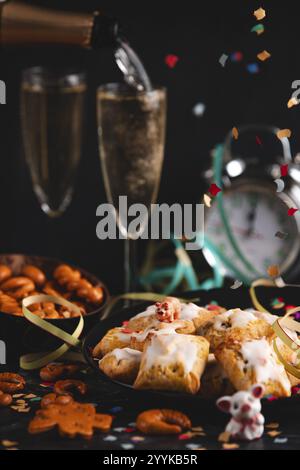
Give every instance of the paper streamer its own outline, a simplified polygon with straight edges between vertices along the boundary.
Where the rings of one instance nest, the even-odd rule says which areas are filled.
[[[300,324],[290,317],[295,313],[300,311],[300,305],[288,311],[283,317],[279,318],[273,323],[272,327],[276,335],[291,351],[296,352],[299,365],[300,365],[300,344],[293,340],[284,329],[285,327],[291,331],[300,333]],[[269,287],[274,287],[279,284],[268,279],[258,279],[252,283],[250,289],[250,295],[254,306],[256,310],[263,312],[271,313],[260,303],[255,292],[255,288],[260,286]],[[276,354],[281,363],[283,364],[287,372],[300,379],[300,367],[297,367],[284,359],[278,348],[275,337],[273,341],[273,347]],[[283,280],[279,278],[281,286],[282,288],[286,285]],[[298,285],[293,287],[299,287]]]
[[[31,370],[43,367],[49,363],[54,361],[69,351],[70,347],[80,348],[81,344],[79,337],[83,329],[84,321],[80,310],[78,306],[61,297],[42,294],[30,296],[22,300],[22,310],[25,318],[33,324],[54,336],[62,340],[65,343],[52,352],[33,353],[24,355],[20,358],[20,367],[26,370]],[[73,334],[68,333],[31,312],[27,307],[35,303],[42,303],[44,302],[50,302],[64,306],[73,311],[79,316],[79,322]],[[80,359],[81,354],[77,353],[77,360]],[[74,353],[72,353],[72,357],[75,358]]]

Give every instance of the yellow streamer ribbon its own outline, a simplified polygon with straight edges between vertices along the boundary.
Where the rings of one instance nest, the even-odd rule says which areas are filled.
[[[54,336],[62,340],[65,343],[52,352],[40,353],[34,353],[23,355],[20,359],[20,367],[26,370],[31,370],[40,368],[56,360],[67,353],[71,347],[79,348],[82,342],[78,339],[83,329],[84,321],[79,307],[63,298],[50,295],[40,294],[38,295],[30,296],[22,300],[22,310],[25,318],[35,325]],[[79,321],[75,331],[71,334],[68,333],[31,312],[27,307],[35,303],[42,303],[44,302],[50,302],[64,306],[79,315]],[[79,354],[71,353],[74,358],[80,359]]]
[[[289,317],[293,314],[300,311],[300,307],[296,307],[291,309],[282,317],[276,320],[272,325],[272,327],[277,337],[290,349],[294,352],[297,352],[297,362],[300,363],[300,345],[291,338],[284,329],[285,328],[300,333],[300,324],[291,318]],[[256,310],[263,312],[271,313],[260,303],[255,292],[255,288],[260,286],[269,287],[279,286],[277,282],[267,279],[258,279],[252,283],[250,289],[250,294],[252,302]],[[278,358],[290,374],[300,379],[300,367],[298,367],[285,360],[285,359],[280,352],[276,343],[276,337],[273,341],[273,347]],[[280,277],[280,287],[284,287],[286,285]],[[298,285],[293,287],[299,287]]]

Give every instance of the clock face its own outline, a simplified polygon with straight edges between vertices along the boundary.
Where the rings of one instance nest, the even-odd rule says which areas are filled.
[[[242,253],[260,275],[265,275],[269,266],[274,264],[280,266],[282,272],[286,271],[296,258],[299,251],[299,235],[296,216],[287,216],[288,206],[278,195],[267,189],[256,187],[248,187],[244,189],[240,188],[223,193],[223,204],[231,230]],[[205,229],[205,235],[239,270],[250,278],[257,277],[250,274],[233,249],[227,238],[220,216],[216,201],[206,210]],[[203,252],[209,263],[211,263],[212,258],[205,248]],[[237,276],[224,265],[225,273],[234,277]],[[276,232],[281,232],[288,235],[284,238],[275,237]]]

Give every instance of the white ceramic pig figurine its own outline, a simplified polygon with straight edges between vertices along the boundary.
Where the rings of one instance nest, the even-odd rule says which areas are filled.
[[[248,391],[239,391],[234,394],[235,395],[222,397],[217,400],[217,405],[222,411],[230,413],[232,417],[225,430],[226,432],[230,433],[231,437],[235,439],[246,440],[251,440],[258,439],[262,436],[264,429],[264,416],[260,413],[261,409],[261,404],[260,399],[264,393],[264,388],[261,384],[256,384]]]

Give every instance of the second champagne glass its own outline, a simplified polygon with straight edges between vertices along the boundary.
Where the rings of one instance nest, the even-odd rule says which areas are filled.
[[[119,196],[126,196],[128,207],[139,202],[150,209],[151,204],[155,203],[159,186],[164,153],[166,114],[166,91],[160,88],[149,91],[137,91],[123,84],[108,84],[98,88],[97,99],[100,155],[105,187],[108,199],[117,210],[119,202]],[[121,214],[117,212],[117,220],[120,230],[125,239],[125,292],[133,291],[135,287],[135,270],[134,261],[135,241],[137,234],[128,231]],[[148,219],[144,220],[139,230],[140,235],[147,224]]]

